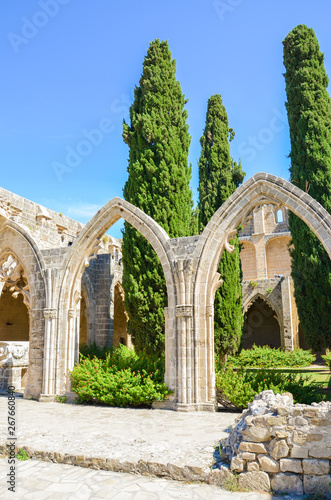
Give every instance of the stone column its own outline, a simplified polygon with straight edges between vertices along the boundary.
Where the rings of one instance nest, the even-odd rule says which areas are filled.
[[[283,316],[283,327],[281,341],[281,346],[287,351],[292,351],[294,348],[293,334],[292,313],[291,295],[290,278],[288,275],[281,280],[281,289]]]
[[[44,308],[45,328],[44,347],[43,370],[43,394],[40,395],[39,401],[51,401],[55,399],[56,359],[56,332],[57,314],[57,310],[52,308]]]

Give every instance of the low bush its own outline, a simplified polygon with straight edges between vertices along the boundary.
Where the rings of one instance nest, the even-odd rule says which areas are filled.
[[[271,389],[276,393],[280,393],[289,392],[293,394],[295,403],[310,404],[313,402],[320,402],[326,398],[320,391],[324,383],[312,382],[310,376],[305,376],[292,373],[283,373],[279,371],[265,369],[259,370],[252,370],[241,368],[237,370],[228,367],[224,370],[216,371],[216,389],[218,402],[226,407],[241,410],[247,407],[248,403],[253,401],[255,395],[265,390]]]
[[[325,362],[325,363],[329,368],[331,371],[331,352],[330,352],[326,354],[321,356]]]
[[[150,406],[154,400],[162,400],[171,392],[164,383],[164,361],[155,357],[150,357],[137,354],[123,345],[116,349],[111,349],[106,353],[104,359],[89,355],[86,357],[81,354],[81,363],[76,365],[71,373],[72,389],[78,396],[80,402],[100,403],[113,406],[128,407]]]
[[[86,357],[89,357],[91,359],[96,356],[97,358],[102,359],[106,359],[106,358],[108,354],[113,352],[113,347],[101,347],[99,346],[94,342],[90,344],[83,343],[79,345],[80,360],[82,360]]]
[[[310,350],[297,349],[293,351],[284,351],[281,349],[272,348],[268,346],[259,346],[253,345],[252,349],[241,350],[240,354],[236,356],[228,356],[228,366],[239,367],[239,366],[248,367],[266,368],[285,367],[307,367],[315,361],[316,356],[312,354]]]

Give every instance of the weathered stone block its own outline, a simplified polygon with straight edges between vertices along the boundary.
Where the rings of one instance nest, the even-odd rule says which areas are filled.
[[[293,442],[297,444],[306,444],[307,438],[306,434],[301,431],[298,431],[294,430],[293,435]]]
[[[242,458],[247,461],[254,461],[256,459],[256,455],[255,453],[247,452],[243,452],[241,455]]]
[[[321,441],[323,438],[323,434],[319,433],[316,433],[312,432],[307,434],[307,441],[310,442],[317,441]]]
[[[275,442],[272,449],[270,454],[273,458],[277,460],[281,458],[287,457],[289,453],[289,448],[285,440],[281,440]]]
[[[304,475],[304,488],[305,494],[323,495],[324,498],[331,498],[331,485],[330,487],[331,479],[331,475]]]
[[[263,491],[267,492],[270,491],[270,480],[268,474],[265,472],[260,471],[258,472],[245,472],[239,475],[239,488],[248,491]]]
[[[274,473],[279,471],[280,465],[279,467],[279,462],[270,457],[266,455],[258,455],[258,459],[260,466],[260,468],[262,471]]]
[[[230,467],[231,471],[240,472],[244,470],[244,461],[241,457],[237,456],[236,456],[232,458]]]
[[[291,458],[300,458],[305,459],[303,458],[308,458],[308,454],[309,448],[306,446],[298,446],[294,445],[291,450]]]
[[[270,431],[268,428],[260,427],[256,427],[252,426],[245,429],[242,433],[244,435],[245,439],[247,439],[254,442],[266,442],[270,441],[272,436],[271,435]]]
[[[302,463],[302,461],[298,459],[280,459],[279,466],[280,464],[280,470],[283,472],[290,472],[299,473],[299,474],[303,472]]]
[[[302,495],[304,490],[303,489],[303,484],[302,479],[297,475],[293,474],[281,473],[277,473],[271,480],[271,486],[272,490],[278,493],[285,493],[298,495]]]
[[[329,461],[329,460],[307,459],[302,460],[303,466],[303,470],[305,474],[316,475],[323,475],[328,474],[330,470]]]
[[[287,420],[285,416],[278,416],[276,417],[269,417],[267,421],[269,426],[278,425],[285,425],[287,422]]]
[[[240,451],[246,451],[254,453],[268,453],[266,448],[264,444],[260,443],[257,443],[245,442],[244,441],[240,443],[239,448]]]
[[[260,467],[258,462],[254,461],[247,463],[247,471],[251,472],[255,472],[260,470]]]
[[[331,459],[331,448],[329,448],[321,446],[313,446],[309,451],[309,456],[314,458]]]
[[[330,426],[331,424],[331,418],[330,420],[325,418],[312,418],[311,420],[311,424],[317,426]]]

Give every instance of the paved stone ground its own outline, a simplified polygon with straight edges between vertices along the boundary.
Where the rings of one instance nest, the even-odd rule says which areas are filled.
[[[267,493],[242,493],[236,492],[230,493],[215,486],[200,484],[187,484],[169,480],[152,478],[130,474],[123,474],[114,472],[88,469],[70,465],[49,463],[36,460],[30,460],[23,462],[18,462],[17,471],[17,485],[15,493],[9,492],[2,481],[0,485],[0,499],[5,500],[13,499],[32,500],[97,500],[102,499],[125,500],[210,500],[273,500],[298,500],[298,496],[273,496]],[[7,472],[8,465],[6,459],[0,459],[0,477],[4,478]]]
[[[18,445],[30,447],[35,450],[50,451],[85,456],[117,459],[133,462],[140,460],[156,462],[165,464],[170,462],[178,466],[185,465],[208,467],[212,464],[214,447],[220,440],[228,435],[226,431],[233,422],[238,414],[232,413],[193,412],[185,413],[166,410],[133,409],[54,403],[42,403],[18,398],[16,413]],[[7,400],[5,396],[0,398],[0,444],[7,438]]]
[[[161,464],[173,464],[182,468],[187,466],[208,468],[213,461],[214,447],[223,437],[227,436],[229,427],[234,421],[237,414],[224,412],[212,413],[205,412],[183,413],[163,410],[127,409],[53,403],[42,403],[18,398],[16,402],[16,431],[18,447],[27,446],[31,451],[65,453],[69,455],[117,459],[124,463],[129,462],[148,461]],[[155,500],[177,499],[208,500],[229,499],[266,500],[277,498],[267,493],[230,493],[216,486],[198,483],[193,484],[143,476],[136,474],[128,474],[39,461],[34,459],[23,462],[17,461],[17,493],[8,492],[5,478],[8,471],[8,463],[6,459],[0,459],[0,499],[13,498],[37,500],[49,499],[78,499]],[[0,397],[0,446],[7,443],[7,397]]]

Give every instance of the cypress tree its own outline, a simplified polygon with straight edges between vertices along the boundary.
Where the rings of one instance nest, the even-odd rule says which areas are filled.
[[[290,32],[283,42],[287,101],[286,105],[290,130],[291,148],[290,156],[291,160],[290,172],[291,182],[309,194],[331,213],[331,115],[330,98],[327,91],[328,79],[324,66],[324,56],[320,51],[319,45],[313,30],[304,25],[299,25]],[[304,222],[292,213],[289,213],[289,222],[294,248],[291,252],[292,264],[292,274],[295,290],[295,296],[300,322],[307,344],[317,351],[331,346],[331,323],[330,319],[331,301],[331,265],[328,256],[321,243]]]
[[[245,175],[241,166],[231,159],[229,142],[234,138],[234,131],[229,128],[227,114],[220,95],[212,95],[208,102],[205,130],[200,140],[201,146],[201,151],[199,163],[199,228],[201,232],[215,212],[227,199],[243,181]],[[242,300],[240,250],[237,236],[230,242],[235,245],[235,251],[231,254],[224,250],[219,266],[218,271],[221,275],[223,280],[222,286],[217,290],[214,303],[214,335],[215,351],[223,360],[227,354],[234,353],[238,350],[240,343],[243,323]]]
[[[138,85],[134,91],[134,101],[130,108],[130,124],[123,123],[123,138],[129,147],[128,178],[123,191],[125,199],[141,209],[161,225],[171,238],[192,235],[192,193],[189,186],[191,175],[191,168],[188,164],[188,153],[190,142],[187,122],[187,112],[184,108],[186,102],[179,83],[175,77],[176,66],[166,41],[153,40],[150,45],[143,63],[143,71]],[[164,349],[164,308],[166,304],[166,289],[164,275],[159,259],[150,244],[130,224],[126,223],[123,238],[123,286],[125,293],[125,307],[129,316],[128,329],[136,348],[151,353],[162,353]]]

